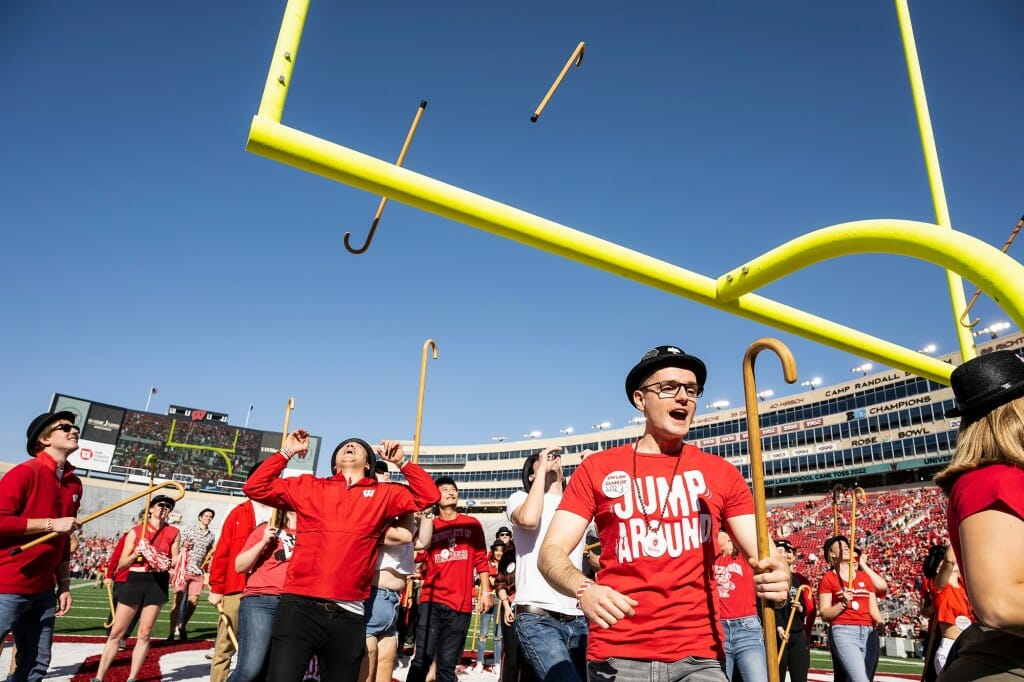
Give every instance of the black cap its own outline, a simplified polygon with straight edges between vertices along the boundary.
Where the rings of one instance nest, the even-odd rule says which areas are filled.
[[[31,422],[26,431],[27,441],[26,449],[29,455],[35,455],[41,448],[38,447],[38,439],[49,425],[57,421],[64,419],[74,423],[76,418],[75,414],[69,411],[61,411],[57,412],[50,412],[44,413],[38,416]]]
[[[332,473],[335,468],[335,462],[338,451],[344,446],[349,443],[354,442],[359,444],[363,447],[367,454],[367,474],[372,473],[376,471],[376,467],[377,457],[371,445],[367,442],[359,438],[352,437],[344,440],[338,444],[332,453],[331,462]]]
[[[149,505],[149,508],[162,503],[169,504],[172,509],[174,508],[175,504],[175,500],[169,496],[165,495],[158,495],[153,497]]]
[[[645,353],[641,359],[629,372],[625,381],[625,387],[627,398],[631,405],[635,405],[633,401],[633,393],[640,385],[643,380],[659,369],[666,367],[677,367],[693,371],[698,385],[702,391],[707,377],[707,367],[700,358],[686,353],[680,348],[673,346],[658,346]]]
[[[982,355],[966,362],[952,371],[951,383],[958,405],[945,413],[947,417],[961,416],[966,419],[977,418],[998,407],[1024,395],[1024,356],[1019,352],[1001,350]]]

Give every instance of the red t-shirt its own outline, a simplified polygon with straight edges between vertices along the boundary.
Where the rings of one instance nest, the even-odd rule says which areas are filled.
[[[870,612],[870,596],[874,593],[872,583],[869,576],[864,572],[857,570],[854,575],[853,588],[854,597],[845,610],[830,622],[832,626],[839,625],[871,626],[873,623]],[[832,594],[832,605],[836,607],[841,601],[846,585],[834,570],[830,570],[823,575],[819,583],[818,594],[828,593]]]
[[[295,533],[286,529],[279,529],[277,537],[268,543],[250,571],[242,596],[259,595],[280,595],[286,579],[288,564],[295,546]],[[246,551],[260,542],[268,524],[264,523],[257,526],[247,538],[240,553]]]
[[[489,574],[490,569],[487,557],[487,542],[479,520],[459,513],[454,520],[446,521],[436,516],[433,523],[433,535],[431,545],[426,555],[420,600],[443,604],[458,612],[471,613],[473,609],[474,583],[474,568],[482,575]]]
[[[127,581],[130,566],[126,566],[120,571],[116,570],[122,555],[127,534],[123,534],[119,539],[109,559],[107,568],[105,573],[106,577],[112,579],[115,583]]]
[[[1015,466],[1000,464],[994,464],[965,473],[958,478],[950,492],[947,514],[947,523],[950,539],[962,574],[966,577],[960,543],[959,527],[962,521],[969,516],[987,510],[999,510],[1024,520],[1024,470]]]
[[[971,608],[965,588],[962,584],[955,585],[947,584],[935,598],[936,620],[954,625],[963,630],[975,621],[975,617]]]
[[[757,602],[753,578],[753,572],[741,552],[734,557],[730,555],[720,555],[716,558],[714,567],[719,598],[721,603],[720,617],[724,620],[734,619],[758,615]]]
[[[614,657],[670,662],[691,656],[724,659],[724,651],[717,586],[713,568],[718,532],[726,518],[753,513],[753,497],[736,466],[686,443],[680,458],[657,454],[634,453],[633,445],[625,445],[588,456],[572,475],[559,509],[596,521],[603,548],[597,581],[639,601],[633,617],[623,619],[608,629],[590,628],[587,657],[593,661]],[[638,486],[649,520],[659,522],[665,532],[659,547],[649,554],[643,545],[648,526],[639,507]]]

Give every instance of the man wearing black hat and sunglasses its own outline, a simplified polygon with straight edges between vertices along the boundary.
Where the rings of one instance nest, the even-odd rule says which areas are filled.
[[[337,445],[332,456],[333,477],[324,479],[308,475],[285,478],[279,477],[293,456],[304,456],[309,446],[309,433],[301,429],[288,434],[284,448],[261,464],[242,489],[251,499],[296,513],[296,543],[273,624],[271,653],[267,678],[279,682],[301,682],[311,655],[318,655],[322,682],[356,682],[365,650],[364,604],[369,596],[381,540],[393,517],[427,508],[440,500],[438,488],[422,467],[407,461],[398,441],[384,441],[375,449],[362,439],[350,438]],[[409,485],[376,481],[374,474],[377,455],[398,467]]]
[[[62,411],[44,413],[33,420],[27,430],[27,452],[33,459],[15,466],[0,479],[0,634],[13,633],[16,649],[16,667],[11,679],[42,680],[50,663],[54,617],[66,614],[71,606],[69,563],[70,559],[69,534],[81,527],[76,518],[80,506],[83,487],[66,458],[78,448],[79,432],[73,412]],[[60,533],[57,537],[12,555],[12,550],[50,531]]]
[[[659,346],[646,353],[626,376],[626,398],[645,415],[645,432],[638,441],[591,455],[575,470],[541,548],[539,568],[550,584],[564,594],[573,595],[591,624],[587,651],[589,680],[626,682],[697,680],[724,682],[724,648],[717,591],[712,568],[718,531],[724,528],[747,557],[758,556],[752,492],[736,467],[722,458],[705,453],[685,441],[708,373],[702,360],[674,346]],[[788,598],[789,571],[782,559],[776,556],[751,561],[757,596],[778,602]],[[596,522],[603,549],[597,581],[588,580],[569,558],[593,518]]]

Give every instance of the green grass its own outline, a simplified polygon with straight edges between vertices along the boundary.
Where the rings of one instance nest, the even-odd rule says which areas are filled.
[[[69,613],[57,619],[55,633],[63,635],[80,635],[107,636],[104,624],[110,617],[109,603],[106,588],[92,588],[93,582],[89,580],[72,580],[72,607]],[[207,592],[203,592],[195,613],[190,620],[187,628],[190,639],[213,639],[216,634],[218,614],[215,608],[206,600]],[[168,617],[170,606],[170,601],[162,610],[155,626],[153,635],[154,639],[163,639],[169,635]]]
[[[910,659],[883,657],[880,660],[877,672],[881,673],[920,674],[924,668],[921,659]],[[833,670],[831,656],[825,650],[811,649],[811,667],[816,669]]]

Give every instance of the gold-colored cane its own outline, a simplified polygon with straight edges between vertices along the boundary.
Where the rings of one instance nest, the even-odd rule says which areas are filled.
[[[791,604],[791,609],[785,630],[787,637],[783,639],[778,655],[778,660],[780,665],[786,647],[788,643],[788,635],[790,631],[799,602],[801,594],[805,590],[810,597],[811,591],[811,587],[805,584],[797,588],[794,598]]]
[[[229,639],[237,652],[239,649],[237,638],[228,616],[224,611],[222,603],[217,602],[216,607],[219,614],[219,621],[222,622],[225,628]]]
[[[437,360],[438,354],[437,343],[432,339],[427,339],[423,345],[421,370],[418,399],[417,416],[414,437],[412,463],[418,463],[422,422],[423,403],[424,399],[428,349],[433,348],[433,359]]]
[[[286,406],[286,411],[284,421],[281,444],[282,449],[285,447],[287,440],[291,412],[293,411],[295,404],[294,397],[290,397]]]
[[[743,369],[744,393],[749,436],[748,443],[753,494],[754,495],[758,558],[763,560],[771,555],[771,543],[768,533],[767,511],[758,409],[759,404],[754,374],[755,359],[759,352],[766,349],[773,351],[782,363],[785,382],[792,384],[797,380],[796,364],[791,352],[780,340],[768,338],[756,340],[749,348],[744,356]],[[778,660],[775,617],[774,610],[766,603],[762,603],[762,617],[769,682],[779,682],[778,666],[770,663]]]
[[[581,65],[585,49],[585,42],[581,41],[575,49],[537,108],[531,116],[531,122],[536,122],[552,96],[559,86],[574,62],[577,68]]]
[[[854,578],[854,572],[855,554],[854,550],[855,544],[855,531],[856,519],[857,497],[860,496],[863,502],[867,502],[866,494],[863,488],[859,487],[855,487],[852,491],[851,506],[850,552],[848,584],[848,589],[852,589]]]

